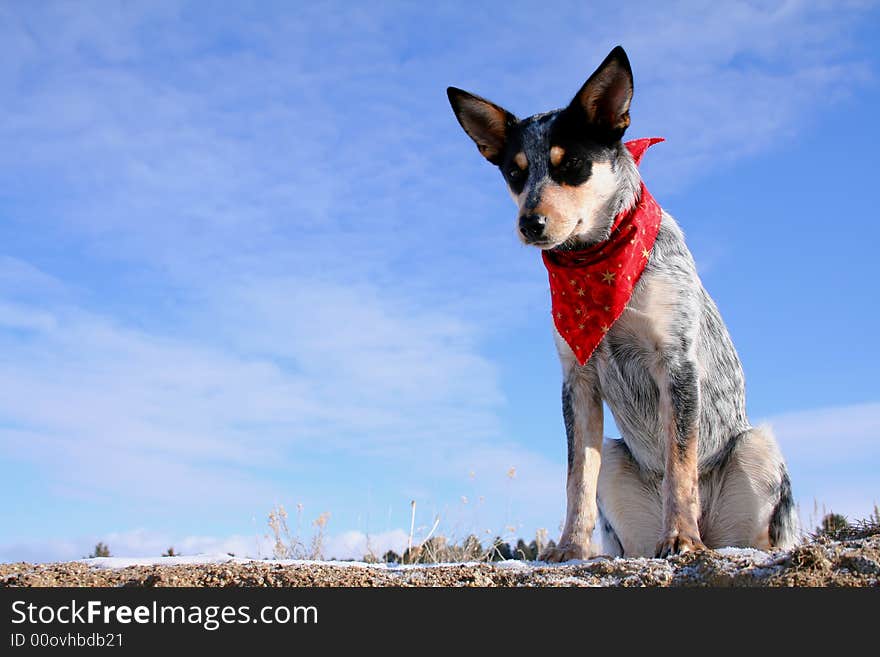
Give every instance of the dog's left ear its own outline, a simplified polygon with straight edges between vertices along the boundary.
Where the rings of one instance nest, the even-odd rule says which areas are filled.
[[[476,144],[480,152],[487,160],[496,165],[501,164],[501,155],[504,149],[510,127],[517,123],[516,117],[505,109],[479,96],[454,87],[449,87],[446,92],[457,119],[464,130]]]
[[[588,122],[608,135],[613,140],[621,139],[630,122],[629,109],[633,94],[633,76],[628,58],[622,46],[617,46],[609,54],[583,86],[569,105],[569,109],[584,113]]]

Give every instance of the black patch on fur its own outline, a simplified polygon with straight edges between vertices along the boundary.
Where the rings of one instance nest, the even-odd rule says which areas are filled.
[[[779,499],[772,513],[769,524],[769,537],[772,545],[776,546],[785,535],[794,530],[791,524],[791,514],[794,507],[794,503],[790,479],[786,469],[783,465],[779,487]]]
[[[535,143],[533,138],[526,139],[526,132],[543,131],[542,123],[539,117],[532,116],[518,122],[509,128],[504,150],[501,154],[498,167],[513,193],[517,195],[521,194],[531,176],[542,169],[543,160],[549,157],[548,150]],[[516,153],[524,152],[528,163],[526,170],[521,170],[514,160]]]
[[[682,455],[692,437],[691,432],[698,422],[699,402],[699,385],[695,364],[688,360],[676,366],[669,368],[669,380],[672,409],[675,416],[676,440],[682,451]]]
[[[617,533],[612,526],[603,512],[600,501],[597,498],[598,518],[603,536],[603,546],[606,552],[613,553],[622,556],[624,552],[621,542]]]
[[[556,118],[551,127],[550,135],[550,146],[561,146],[565,151],[564,163],[566,158],[576,158],[583,162],[604,161],[614,161],[621,144],[622,135],[611,136],[602,128],[590,123],[585,113],[577,106],[573,105],[561,111]],[[590,176],[586,171],[586,176],[581,182]]]
[[[612,153],[599,142],[592,138],[592,130],[585,117],[578,118],[571,109],[566,109],[559,114],[552,127],[549,137],[550,148],[556,146],[564,149],[564,155],[558,166],[549,166],[550,177],[556,182],[563,185],[576,186],[583,184],[591,177],[593,161],[613,159]]]
[[[517,164],[513,160],[512,154],[504,157],[502,164],[499,167],[508,184],[513,192],[517,195],[521,194],[526,184],[529,174],[529,169],[521,170]]]
[[[571,472],[574,461],[574,437],[575,423],[573,403],[571,390],[568,384],[563,384],[562,393],[562,409],[567,441],[567,453],[568,471]]]
[[[553,180],[561,185],[574,186],[578,186],[584,183],[590,178],[592,171],[592,161],[583,159],[579,157],[570,155],[567,150],[565,155],[558,166],[550,168],[550,175]]]
[[[726,469],[736,449],[739,445],[742,439],[748,434],[750,430],[746,430],[733,436],[701,469],[701,476],[707,475],[714,470],[722,470]]]

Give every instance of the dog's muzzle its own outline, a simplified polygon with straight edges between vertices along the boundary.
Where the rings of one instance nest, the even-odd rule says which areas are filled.
[[[540,241],[543,235],[546,224],[546,217],[536,214],[529,214],[520,216],[519,221],[519,230],[526,242],[535,242]]]

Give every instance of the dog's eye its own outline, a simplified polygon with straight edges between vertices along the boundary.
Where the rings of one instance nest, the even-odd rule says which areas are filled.
[[[517,167],[513,167],[508,171],[508,175],[511,180],[516,180],[520,178],[525,172]]]
[[[583,162],[580,158],[569,158],[562,164],[563,168],[569,170],[577,168],[581,166]]]

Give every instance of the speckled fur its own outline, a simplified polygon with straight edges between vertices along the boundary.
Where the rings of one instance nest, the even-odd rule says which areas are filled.
[[[745,411],[745,383],[741,363],[717,307],[701,283],[680,227],[670,215],[663,211],[660,230],[648,263],[626,310],[597,349],[592,359],[600,394],[612,412],[626,448],[623,453],[637,469],[638,477],[625,482],[599,478],[599,498],[616,496],[621,486],[634,486],[645,496],[658,496],[657,510],[663,509],[662,481],[669,459],[663,419],[660,383],[668,382],[679,433],[684,434],[691,422],[695,422],[697,469],[700,493],[695,502],[699,508],[699,531],[708,547],[741,546],[786,547],[794,543],[797,527],[785,463],[768,428],[761,429],[760,438],[764,447],[751,453],[752,463],[731,465],[730,452],[737,450],[742,438],[754,435]],[[752,471],[752,498],[745,489],[726,497],[713,482],[731,476],[733,467]],[[564,386],[581,385],[583,379],[566,343],[557,339],[563,365]],[[626,554],[650,554],[663,520],[658,518],[652,531],[629,530],[649,536],[632,541],[639,546]],[[725,516],[740,516],[748,511],[763,531],[741,522],[742,531],[724,530]],[[606,548],[621,544],[623,537],[606,532],[603,527],[626,522],[625,517],[605,518],[602,525]],[[626,162],[618,162],[620,173],[630,179],[621,185],[622,190],[637,188],[638,172]],[[649,297],[652,288],[662,288],[664,308],[653,307]],[[681,372],[694,372],[694,387],[689,392],[690,377]],[[625,192],[624,206],[635,201],[630,192]],[[628,153],[620,152],[618,158],[628,158]]]

